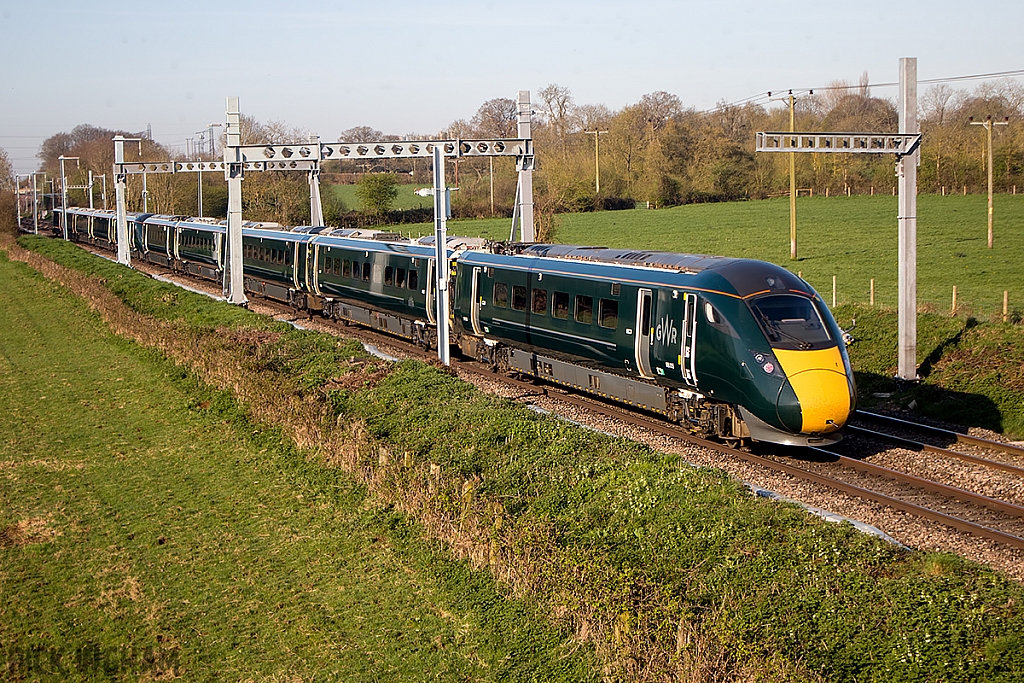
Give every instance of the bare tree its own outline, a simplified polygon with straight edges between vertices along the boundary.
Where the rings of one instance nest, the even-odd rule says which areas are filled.
[[[546,122],[551,128],[564,158],[567,148],[567,136],[569,132],[570,122],[569,118],[573,104],[573,98],[568,88],[554,84],[550,84],[538,92],[543,108],[542,114]]]
[[[945,84],[932,85],[922,96],[920,103],[924,119],[937,125],[943,125],[946,121],[947,117],[953,106],[954,99],[958,92]]]
[[[496,98],[487,101],[480,107],[471,121],[472,126],[479,137],[513,138],[517,136],[518,130],[518,105],[514,100],[507,98]]]
[[[580,130],[592,130],[602,128],[607,128],[613,117],[613,112],[606,106],[602,104],[586,104],[582,105],[577,105],[573,110],[574,127]]]
[[[6,190],[14,187],[14,175],[13,168],[8,155],[5,149],[0,148],[0,189]]]
[[[668,120],[678,115],[682,112],[681,102],[677,96],[664,91],[657,91],[642,96],[639,105],[652,128],[656,131],[664,127]]]
[[[342,131],[338,140],[345,142],[371,142],[383,139],[384,134],[380,131],[368,126],[357,126]]]

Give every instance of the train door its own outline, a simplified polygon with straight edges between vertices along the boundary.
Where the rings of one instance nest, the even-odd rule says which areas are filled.
[[[436,324],[435,279],[436,281],[435,268],[435,260],[428,260],[427,276],[425,285],[426,301],[426,306],[429,324]]]
[[[636,366],[642,377],[650,378],[654,376],[652,371],[650,359],[651,351],[652,321],[652,307],[653,299],[651,289],[640,289],[638,293],[637,308],[637,316],[635,330],[635,350]]]
[[[215,233],[213,243],[214,241],[214,256],[216,263],[218,269],[223,269],[224,265],[224,245],[226,234],[219,233]]]
[[[472,290],[471,299],[472,303],[471,316],[471,322],[474,333],[479,336],[483,334],[480,319],[481,297],[480,293],[482,277],[482,268],[474,266],[472,276]]]
[[[301,288],[300,275],[300,242],[295,242],[292,246],[292,278],[295,289],[300,290]]]
[[[680,353],[680,368],[683,380],[687,384],[694,387],[698,386],[695,368],[695,339],[697,320],[697,295],[692,293],[685,293],[684,314],[682,325],[682,337]]]
[[[308,244],[306,258],[306,279],[307,291],[323,296],[320,290],[318,273],[319,267],[319,245],[312,240]]]

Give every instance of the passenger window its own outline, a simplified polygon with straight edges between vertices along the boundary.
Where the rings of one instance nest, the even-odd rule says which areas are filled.
[[[352,277],[358,280],[361,275],[361,267],[359,261],[352,261]]]
[[[339,276],[341,272],[341,259],[335,258],[333,265],[333,273],[335,276]]]
[[[520,311],[526,310],[527,301],[526,292],[526,288],[522,286],[512,285],[512,309]]]
[[[532,292],[532,312],[535,314],[542,315],[546,314],[547,304],[547,291],[542,289],[534,289]]]
[[[362,265],[362,281],[370,281],[371,271],[371,263],[365,261]]]
[[[552,317],[559,319],[567,319],[569,312],[569,296],[567,293],[555,291],[553,294]]]
[[[352,268],[352,262],[346,259],[347,260],[343,260],[342,267],[342,276],[347,278],[351,278]]]
[[[494,306],[505,308],[508,306],[508,285],[504,283],[494,283],[492,302]]]
[[[332,268],[332,258],[328,257],[325,259],[325,263],[324,272],[328,273],[331,272]]]
[[[406,283],[406,269],[402,268],[397,268],[397,275],[396,279],[395,286],[400,287],[404,287]]]
[[[575,299],[575,318],[576,322],[587,325],[592,324],[593,318],[593,300],[591,296],[577,295]]]
[[[418,290],[418,271],[414,270],[410,270],[408,274],[408,288],[411,290]]]
[[[384,284],[391,286],[394,284],[394,270],[392,266],[386,266],[384,272]]]
[[[616,328],[618,319],[618,302],[612,300],[600,299],[600,309],[599,326],[607,328]]]
[[[258,251],[258,260],[263,261],[265,260],[265,249],[264,247],[260,247]]]

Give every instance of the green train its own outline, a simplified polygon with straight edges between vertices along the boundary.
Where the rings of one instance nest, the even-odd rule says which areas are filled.
[[[820,296],[801,278],[774,264],[749,259],[579,246],[509,243],[454,237],[446,244],[451,262],[447,282],[453,348],[502,372],[531,376],[657,413],[701,435],[736,443],[749,440],[801,445],[836,443],[856,404],[856,389],[842,333]],[[436,348],[437,279],[433,237],[410,241],[390,232],[248,224],[243,229],[244,287],[249,294],[281,301],[301,310],[395,335]],[[138,214],[130,216],[133,257],[213,280],[224,277],[225,225],[204,219]],[[87,226],[70,234],[103,247],[112,233],[110,212],[69,208],[66,221]]]

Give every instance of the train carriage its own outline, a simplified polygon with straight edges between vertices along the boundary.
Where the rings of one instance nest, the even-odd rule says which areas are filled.
[[[324,315],[343,321],[361,324],[409,339],[428,346],[436,346],[435,316],[436,300],[434,262],[435,251],[431,243],[433,238],[414,241],[403,239],[398,235],[371,230],[336,230],[313,238],[309,243],[310,259],[315,276],[309,280],[316,295],[323,298]],[[450,250],[466,244],[454,238],[449,243]]]
[[[854,406],[855,388],[839,330],[811,286],[778,266],[753,260],[556,245],[530,245],[511,255],[468,252],[460,257],[457,270],[455,315],[465,352],[507,369],[547,379],[664,414],[701,432],[737,439],[749,438],[799,444],[834,442]]]
[[[207,279],[216,280],[222,275],[224,250],[223,245],[227,228],[218,222],[200,219],[188,219],[176,223],[173,241],[173,251],[176,267],[186,273]]]

